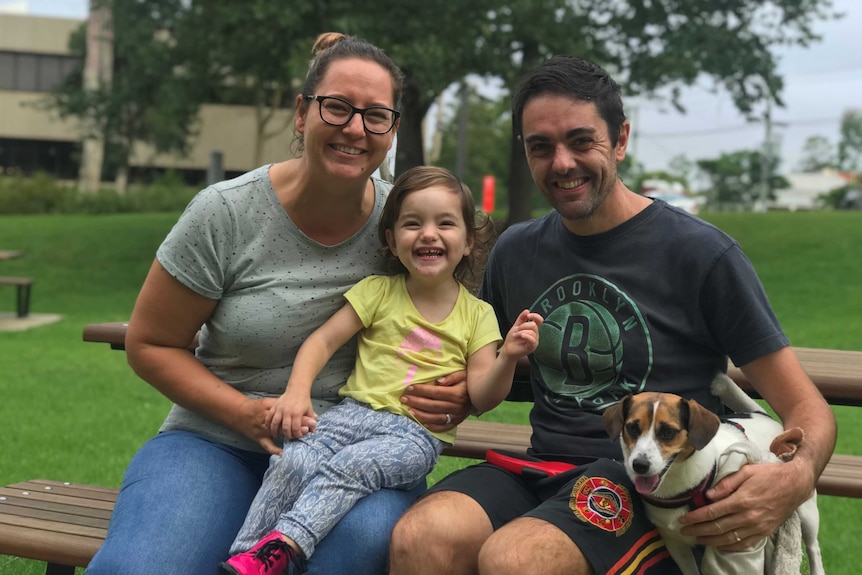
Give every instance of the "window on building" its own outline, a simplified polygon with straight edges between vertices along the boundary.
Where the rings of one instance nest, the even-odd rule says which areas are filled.
[[[38,92],[50,92],[78,68],[78,59],[70,56],[40,54],[0,51],[0,90]]]

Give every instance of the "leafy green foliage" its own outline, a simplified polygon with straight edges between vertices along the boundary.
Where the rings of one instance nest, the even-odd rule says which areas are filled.
[[[135,187],[123,193],[118,193],[116,189],[104,187],[93,193],[81,193],[74,187],[62,184],[46,174],[39,174],[32,178],[16,177],[0,178],[0,214],[43,214],[52,213],[65,214],[78,213],[101,214],[137,212],[161,212],[182,210],[198,190],[187,186],[175,172],[168,172],[158,177],[150,186]]]
[[[79,82],[67,85],[56,97],[55,105],[63,114],[83,117],[107,138],[114,165],[126,166],[133,142],[147,142],[159,150],[181,151],[195,131],[195,114],[201,102],[219,97],[253,102],[258,115],[258,151],[266,138],[288,127],[270,125],[273,110],[292,105],[296,82],[303,78],[312,41],[320,32],[341,31],[362,37],[384,48],[405,71],[406,83],[396,161],[396,174],[424,162],[421,120],[439,93],[469,74],[500,77],[510,90],[525,71],[550,54],[569,53],[594,61],[610,71],[628,94],[660,94],[677,103],[681,88],[705,80],[730,94],[739,110],[754,117],[769,98],[779,104],[782,83],[771,48],[780,45],[805,45],[817,39],[812,27],[820,20],[832,17],[830,0],[775,0],[765,5],[758,0],[666,0],[658,3],[641,0],[474,0],[466,3],[443,0],[385,0],[363,4],[361,10],[345,0],[295,3],[288,8],[270,0],[249,0],[245,2],[162,0],[98,0],[112,6],[116,52],[112,89],[83,94]],[[532,183],[516,133],[497,146],[508,149],[509,222],[529,218]],[[84,55],[83,34],[76,37],[75,54]]]
[[[493,175],[496,182],[496,203],[502,205],[506,202],[507,194],[506,185],[509,173],[508,156],[505,145],[508,141],[511,128],[511,112],[508,102],[488,100],[471,89],[468,99],[468,116],[469,136],[466,140],[466,162],[464,179],[473,192],[477,207],[481,205],[481,193],[484,175]],[[447,120],[438,128],[441,132],[441,146],[440,157],[435,163],[455,172],[459,147],[459,100],[456,104],[452,104],[446,116]]]
[[[862,109],[852,109],[845,111],[842,117],[840,128],[840,139],[838,149],[838,163],[840,168],[849,171],[858,171],[862,170]]]
[[[713,209],[721,209],[725,207],[750,207],[760,200],[775,199],[774,190],[789,188],[789,182],[782,176],[776,173],[780,159],[774,156],[766,158],[759,151],[742,151],[722,154],[719,158],[710,160],[698,160],[697,165],[701,172],[709,179],[711,184],[707,192],[708,208]]]
[[[312,2],[292,3],[289,7],[282,3],[269,0],[249,0],[231,3],[218,0],[195,0],[176,30],[176,46],[185,71],[203,93],[203,100],[210,102],[254,106],[256,126],[255,164],[262,163],[262,152],[265,141],[292,127],[286,123],[274,124],[275,112],[280,109],[293,107],[298,87],[306,72],[315,36],[333,27],[327,15],[336,3]]]
[[[759,104],[771,98],[780,104],[781,81],[770,48],[779,45],[805,45],[817,38],[812,27],[817,20],[831,17],[829,0],[778,0],[766,6],[757,0],[729,0],[718,3],[695,0],[673,0],[664,2],[587,0],[564,2],[522,0],[507,3],[488,15],[487,33],[476,46],[486,55],[489,67],[482,71],[500,74],[511,89],[514,79],[546,55],[564,53],[573,54],[598,63],[610,72],[628,95],[664,92],[677,105],[681,87],[709,78],[717,88],[728,91],[740,112],[754,116]],[[531,189],[522,150],[513,133],[509,222],[529,218],[528,203],[518,197]]]
[[[819,196],[818,200],[823,207],[831,209],[846,209],[846,199],[851,192],[858,193],[862,188],[862,174],[848,184],[839,187]]]
[[[836,154],[831,143],[824,136],[815,135],[807,138],[803,146],[802,155],[799,168],[804,172],[817,172],[825,168],[836,166]]]
[[[125,173],[130,163],[135,143],[149,144],[156,152],[185,154],[195,133],[197,113],[201,102],[200,86],[182,72],[184,62],[172,39],[185,10],[183,0],[143,0],[132,2],[117,0],[99,0],[97,6],[109,5],[111,13],[112,45],[104,45],[104,51],[113,47],[111,79],[94,89],[84,89],[82,81],[85,66],[68,78],[43,104],[47,108],[56,110],[61,117],[78,117],[90,136],[100,135],[105,141],[106,159],[105,174]],[[83,64],[87,55],[86,25],[70,39],[70,50]]]
[[[50,175],[43,173],[39,173],[31,177],[24,177],[16,176],[0,178],[0,214],[23,214],[63,212],[75,196],[75,191],[61,185]]]

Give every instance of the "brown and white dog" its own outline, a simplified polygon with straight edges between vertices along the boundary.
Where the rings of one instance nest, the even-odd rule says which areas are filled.
[[[646,512],[661,534],[669,552],[685,575],[709,575],[781,573],[787,560],[777,556],[779,550],[787,554],[786,536],[783,546],[774,535],[747,551],[732,552],[706,547],[699,561],[695,553],[695,540],[680,533],[679,517],[691,509],[707,504],[705,492],[720,480],[748,463],[781,461],[769,450],[773,439],[784,431],[782,425],[773,419],[725,374],[718,374],[710,390],[737,414],[722,419],[696,402],[671,394],[646,392],[628,396],[606,410],[603,416],[604,427],[612,439],[619,437],[626,469],[645,505]],[[815,492],[779,530],[793,538],[792,544],[801,561],[800,529],[808,555],[811,575],[824,575],[818,539],[819,519]]]

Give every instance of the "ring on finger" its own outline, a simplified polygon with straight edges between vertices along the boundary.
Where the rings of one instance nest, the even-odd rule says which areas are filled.
[[[452,423],[452,418],[450,414],[446,412],[445,417],[445,423],[448,425]]]
[[[741,537],[738,534],[736,530],[733,530],[731,533],[734,539],[737,543],[741,541]]]

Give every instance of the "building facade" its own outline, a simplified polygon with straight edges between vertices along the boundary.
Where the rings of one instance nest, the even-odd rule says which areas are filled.
[[[0,174],[30,174],[41,171],[61,179],[77,180],[81,153],[82,129],[76,121],[63,120],[39,107],[49,92],[80,65],[69,52],[68,43],[71,34],[86,24],[85,20],[40,17],[0,12]],[[252,106],[212,104],[201,106],[198,132],[186,157],[155,154],[153,150],[139,145],[134,149],[131,160],[131,179],[145,179],[166,170],[178,171],[191,183],[200,183],[206,180],[207,170],[214,155],[220,158],[225,175],[229,177],[255,168],[256,111]],[[278,110],[271,124],[285,129],[264,143],[261,163],[275,162],[289,157],[294,135],[291,109]]]

